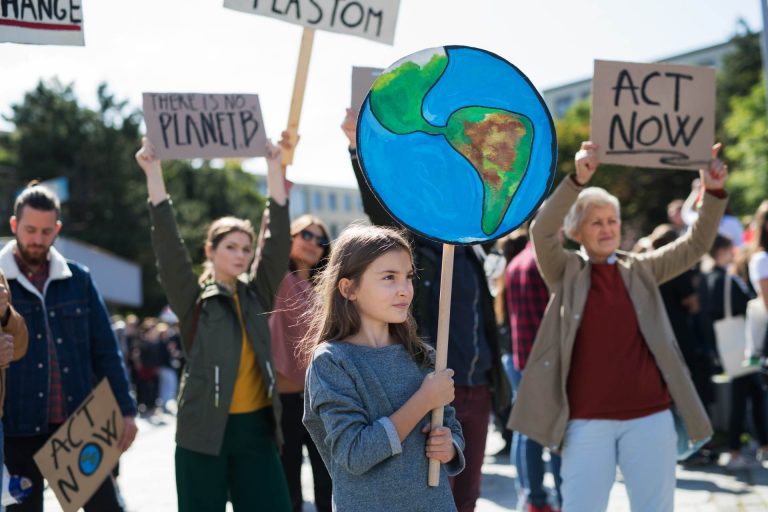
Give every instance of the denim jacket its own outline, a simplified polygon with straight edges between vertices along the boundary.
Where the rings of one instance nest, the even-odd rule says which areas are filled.
[[[83,401],[102,378],[107,377],[124,417],[136,415],[135,403],[129,392],[129,384],[122,356],[112,329],[106,308],[86,268],[64,258],[54,247],[50,248],[50,275],[42,293],[20,272],[13,255],[16,241],[7,244],[0,253],[0,265],[9,283],[13,307],[24,317],[29,333],[28,351],[25,357],[11,365],[7,371],[7,393],[3,417],[6,436],[28,436],[48,433],[49,358],[47,334],[49,329],[55,345],[61,376],[66,415],[70,415]]]

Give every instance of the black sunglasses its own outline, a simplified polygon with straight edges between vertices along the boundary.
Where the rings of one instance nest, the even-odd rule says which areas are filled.
[[[322,247],[329,245],[329,239],[324,236],[315,235],[315,234],[307,230],[301,230],[299,234],[303,240],[308,242],[314,240],[316,244]]]

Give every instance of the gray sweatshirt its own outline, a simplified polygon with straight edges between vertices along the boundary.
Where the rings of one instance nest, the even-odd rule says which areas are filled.
[[[464,441],[460,425],[451,406],[445,406],[444,425],[451,429],[457,455],[449,464],[442,466],[439,487],[427,486],[428,460],[425,454],[427,435],[420,431],[429,421],[428,415],[401,443],[393,423],[387,418],[401,407],[419,388],[429,369],[419,367],[401,344],[374,348],[333,341],[319,346],[307,371],[303,421],[318,449],[333,480],[333,509],[345,512],[456,511],[447,477],[461,473],[465,464],[463,453]]]

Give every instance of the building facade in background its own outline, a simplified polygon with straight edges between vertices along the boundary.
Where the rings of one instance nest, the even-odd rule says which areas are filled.
[[[570,107],[576,102],[588,99],[591,95],[592,79],[586,79],[543,90],[542,95],[553,117],[558,118],[563,117]],[[659,63],[713,67],[720,70],[724,57],[735,49],[731,41],[724,43],[665,58],[654,62]]]
[[[336,238],[343,229],[353,222],[367,222],[367,217],[363,210],[360,194],[358,188],[308,184],[293,184],[290,190],[289,201],[289,210],[291,221],[304,214],[310,214],[315,215],[323,220],[329,228],[331,238]],[[262,194],[266,196],[266,176],[258,175],[259,189]]]

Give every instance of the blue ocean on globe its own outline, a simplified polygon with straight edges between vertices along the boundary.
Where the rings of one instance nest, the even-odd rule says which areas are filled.
[[[81,450],[79,458],[79,469],[83,475],[89,476],[96,472],[101,463],[103,453],[101,448],[97,444],[91,443],[87,443]]]
[[[364,103],[358,118],[358,154],[367,180],[378,199],[391,214],[409,228],[431,239],[452,244],[468,244],[493,240],[503,236],[519,226],[533,214],[550,188],[556,167],[557,143],[552,119],[541,97],[531,83],[516,67],[493,53],[474,48],[448,46],[440,49],[448,58],[447,65],[437,81],[422,98],[421,115],[429,125],[445,127],[452,114],[465,107],[487,107],[519,114],[531,121],[533,134],[527,169],[495,231],[491,233],[484,232],[480,220],[483,213],[484,187],[476,169],[468,159],[453,147],[446,137],[421,131],[398,135],[383,125],[372,109],[370,92]],[[386,72],[409,60],[405,57],[386,70],[378,80],[382,80]],[[417,63],[421,52],[414,54]]]

